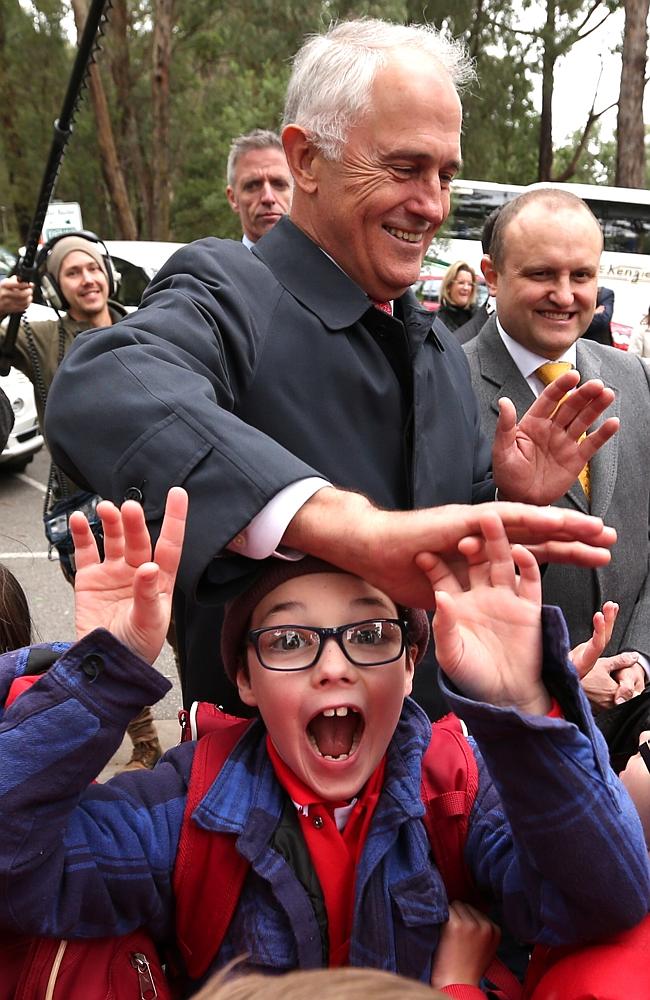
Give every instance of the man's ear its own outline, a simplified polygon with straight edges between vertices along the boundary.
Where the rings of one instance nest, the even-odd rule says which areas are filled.
[[[293,177],[295,186],[306,193],[311,194],[315,192],[318,185],[313,166],[313,162],[318,152],[304,128],[294,124],[288,124],[282,131],[282,141],[289,168]]]
[[[482,257],[480,265],[490,296],[495,296],[497,290],[498,276],[493,264],[490,256],[486,254]]]
[[[405,671],[405,676],[404,697],[409,696],[412,692],[415,663],[415,659],[419,651],[417,645],[411,645],[407,647],[407,651]]]
[[[238,213],[239,211],[239,207],[238,202],[236,198],[235,193],[231,185],[228,185],[226,189],[226,195],[230,205],[233,212]]]
[[[257,700],[252,688],[248,666],[242,663],[237,670],[236,680],[239,696],[243,703],[250,707],[257,707]]]

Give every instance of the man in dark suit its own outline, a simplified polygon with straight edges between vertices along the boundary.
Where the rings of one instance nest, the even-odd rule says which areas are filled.
[[[571,364],[583,379],[600,379],[616,393],[613,411],[621,419],[622,433],[609,441],[588,464],[588,478],[577,479],[558,503],[567,508],[597,514],[617,529],[618,541],[610,564],[589,571],[570,566],[549,566],[543,581],[545,602],[563,607],[573,644],[582,643],[591,633],[593,615],[606,600],[621,605],[607,653],[584,683],[591,698],[603,708],[643,688],[650,649],[650,551],[648,543],[650,479],[647,473],[650,436],[650,375],[639,359],[580,337],[592,321],[603,237],[598,223],[583,201],[563,192],[542,190],[521,195],[504,208],[495,228],[489,256],[483,259],[483,270],[498,311],[465,348],[485,432],[493,438],[503,396],[514,402],[518,414],[524,414],[548,380],[547,362]]]
[[[344,22],[308,42],[297,56],[287,98],[283,142],[294,181],[292,211],[249,250],[237,242],[205,240],[179,251],[158,273],[137,311],[122,324],[83,340],[65,361],[49,400],[47,433],[57,461],[110,498],[139,497],[154,534],[158,531],[166,494],[172,483],[187,486],[190,510],[175,606],[185,701],[198,697],[238,707],[219,667],[214,605],[247,586],[264,558],[314,554],[361,575],[407,606],[432,606],[431,584],[414,561],[420,551],[434,550],[454,560],[459,539],[476,531],[480,516],[472,502],[494,498],[495,481],[505,499],[544,504],[564,492],[586,459],[618,428],[611,420],[581,443],[582,413],[608,406],[612,393],[598,385],[577,390],[570,405],[576,419],[570,433],[553,414],[558,398],[576,381],[571,374],[545,395],[515,429],[514,411],[505,412],[499,434],[502,446],[491,480],[489,448],[483,436],[462,350],[418,305],[410,290],[432,237],[449,212],[450,184],[460,161],[461,106],[456,89],[469,70],[461,49],[434,30],[367,20]],[[504,502],[496,508],[512,539],[535,545],[541,557],[606,561],[610,532],[576,512],[557,512]],[[433,681],[419,669],[419,696],[425,701]]]

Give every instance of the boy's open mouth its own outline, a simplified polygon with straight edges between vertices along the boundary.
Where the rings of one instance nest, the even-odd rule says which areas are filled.
[[[325,710],[314,717],[307,726],[307,735],[311,745],[318,755],[326,759],[338,761],[347,760],[358,748],[365,725],[361,713],[356,709],[350,706],[338,706]]]

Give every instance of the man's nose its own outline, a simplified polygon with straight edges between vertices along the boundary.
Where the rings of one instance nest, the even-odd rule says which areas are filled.
[[[408,202],[406,207],[415,214],[423,218],[429,226],[439,227],[444,221],[448,213],[448,200],[443,193],[438,175],[430,175],[421,178],[413,198]]]
[[[262,201],[266,204],[273,204],[276,199],[274,190],[270,182],[266,181],[263,186],[262,193]]]
[[[570,276],[558,276],[553,285],[553,288],[549,296],[555,305],[568,307],[573,304],[574,296]]]

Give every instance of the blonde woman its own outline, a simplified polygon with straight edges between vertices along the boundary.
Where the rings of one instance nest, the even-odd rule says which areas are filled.
[[[452,332],[470,320],[476,310],[477,284],[476,272],[465,261],[457,261],[450,266],[445,274],[441,284],[440,297],[441,305],[438,311],[438,316],[448,329]]]

